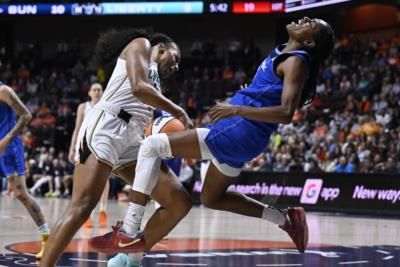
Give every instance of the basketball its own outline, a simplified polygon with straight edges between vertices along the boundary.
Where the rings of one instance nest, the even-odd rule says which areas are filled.
[[[162,133],[168,133],[181,131],[185,130],[185,127],[181,121],[173,117],[169,116],[161,116],[152,121],[148,126],[145,131],[145,135],[148,136],[153,134]]]

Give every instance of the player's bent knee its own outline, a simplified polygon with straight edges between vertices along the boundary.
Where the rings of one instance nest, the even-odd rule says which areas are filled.
[[[192,207],[192,202],[189,200],[185,200],[187,201],[180,202],[179,204],[175,203],[174,207],[171,209],[174,213],[176,218],[183,218],[188,214]]]
[[[79,206],[72,208],[70,213],[74,215],[78,218],[83,221],[91,215],[92,210],[89,206],[85,205],[79,205]]]
[[[20,201],[22,202],[26,202],[29,199],[27,193],[22,191],[23,190],[16,190],[14,193],[16,198]]]
[[[168,158],[172,157],[172,155],[169,140],[167,135],[165,134],[158,134],[156,135],[150,136],[143,141],[140,151],[140,155],[144,157],[155,157]]]
[[[95,207],[97,203],[98,202],[89,197],[85,197],[81,199],[80,198],[79,202],[75,202],[71,207],[71,213],[75,214],[80,218],[85,218],[89,217],[92,211]]]
[[[160,198],[156,198],[156,199],[164,208],[168,209],[175,214],[176,217],[184,217],[191,209],[193,205],[192,200],[186,191],[182,190],[178,190],[177,189],[169,191],[168,196],[164,195]]]
[[[201,193],[200,197],[201,203],[207,207],[212,209],[216,209],[218,205],[218,199],[213,196],[210,195],[205,193]]]
[[[179,197],[179,203],[177,200],[174,205],[178,205],[180,212],[185,215],[190,211],[193,205],[193,204],[190,197],[189,197],[186,193],[182,194],[183,195]]]
[[[192,201],[189,199],[188,201],[183,203],[182,208],[182,210],[185,215],[190,211],[193,205]]]

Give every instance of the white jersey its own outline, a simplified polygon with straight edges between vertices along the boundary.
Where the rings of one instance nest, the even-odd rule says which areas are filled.
[[[139,123],[144,129],[149,124],[152,118],[154,108],[144,103],[135,96],[133,95],[129,79],[127,74],[126,61],[120,58],[118,58],[116,65],[103,95],[98,104],[98,105],[105,104],[110,104],[124,110],[125,111],[132,115],[132,119]],[[149,80],[154,87],[160,92],[160,81],[158,73],[158,67],[155,62],[151,62],[149,68]]]
[[[86,103],[85,101],[84,116],[88,114],[90,110],[94,109],[93,108],[93,104],[92,106],[91,101],[87,101]]]

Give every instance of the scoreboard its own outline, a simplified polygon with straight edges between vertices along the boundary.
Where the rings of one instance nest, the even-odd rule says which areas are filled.
[[[43,3],[15,4],[0,4],[0,16],[5,15],[15,16],[16,15],[46,15],[53,16],[57,15],[76,16],[123,15],[180,14],[202,14],[206,13],[219,14],[262,14],[291,12],[351,1],[352,0],[257,0],[253,1],[239,0],[235,1],[229,0],[207,0],[203,1],[154,1],[132,2],[109,2],[87,3]]]
[[[206,4],[206,8],[205,12],[212,13],[222,13],[245,14],[263,14],[279,12],[285,12],[285,5],[284,1],[219,1],[217,2],[211,1]]]
[[[233,8],[232,13],[237,14],[261,13],[285,12],[285,6],[283,2],[277,2],[266,1],[262,2],[234,2],[233,4]]]
[[[103,15],[117,15],[164,14],[199,14],[203,13],[203,7],[204,3],[201,1],[183,1],[177,2],[165,1],[161,2],[111,2],[89,3],[68,3],[46,4],[0,4],[0,15],[65,15],[82,16]]]

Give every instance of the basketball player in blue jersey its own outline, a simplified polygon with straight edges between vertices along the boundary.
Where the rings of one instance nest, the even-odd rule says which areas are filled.
[[[46,244],[49,233],[49,227],[45,220],[42,212],[38,204],[27,191],[25,173],[24,149],[22,141],[18,135],[25,126],[30,122],[32,115],[11,88],[0,82],[0,173],[3,173],[7,178],[12,190],[17,198],[25,207],[38,227],[41,235],[42,243],[42,247],[40,251],[36,256],[38,260],[42,257],[43,251]],[[18,121],[16,118],[18,115]]]
[[[300,252],[304,252],[308,242],[308,229],[304,208],[289,208],[282,210],[266,205],[237,192],[228,192],[227,189],[232,181],[232,177],[238,176],[243,165],[265,150],[271,133],[277,129],[279,123],[290,123],[295,110],[311,100],[314,94],[317,75],[321,63],[329,56],[334,44],[334,34],[330,25],[322,20],[305,18],[286,26],[289,37],[288,42],[274,49],[260,65],[250,86],[236,93],[228,105],[219,103],[208,112],[213,124],[210,128],[202,128],[175,133],[154,135],[144,140],[139,152],[132,197],[137,206],[130,205],[122,226],[125,235],[130,235],[131,239],[119,239],[121,235],[115,232],[91,239],[90,243],[99,250],[104,249],[116,251],[121,250],[121,244],[128,250],[130,244],[143,240],[147,244],[146,236],[142,237],[138,234],[140,223],[139,213],[134,209],[146,205],[147,197],[151,193],[159,175],[159,158],[168,158],[176,156],[187,158],[207,159],[211,160],[201,194],[201,201],[207,207],[259,218],[272,222],[288,233]],[[153,231],[161,231],[159,225],[153,225]],[[150,244],[145,247],[149,249]]]

